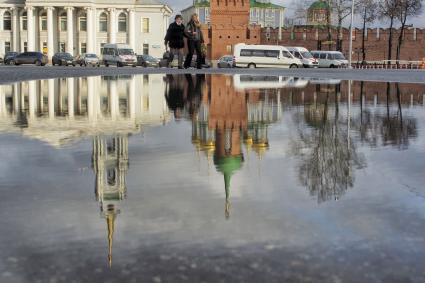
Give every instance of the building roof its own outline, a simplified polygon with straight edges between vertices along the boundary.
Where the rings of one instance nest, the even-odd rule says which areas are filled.
[[[316,10],[321,9],[329,9],[329,5],[327,1],[322,0],[318,0],[320,1],[313,2],[309,8],[309,10],[318,9]]]

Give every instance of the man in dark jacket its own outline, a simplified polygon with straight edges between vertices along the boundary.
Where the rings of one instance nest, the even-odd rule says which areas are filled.
[[[188,39],[187,41],[188,45],[188,53],[184,65],[185,69],[190,67],[194,51],[196,51],[197,57],[197,68],[200,69],[202,68],[202,57],[203,55],[201,51],[201,46],[204,42],[203,34],[201,29],[201,25],[197,14],[193,14],[190,21],[187,25],[185,30],[185,34]]]
[[[170,24],[165,37],[165,45],[170,47],[170,50],[174,58],[174,56],[178,56],[178,68],[181,69],[183,68],[183,58],[184,56],[183,51],[184,45],[185,27],[182,22],[183,20],[181,15],[176,15],[175,18],[175,22],[174,22]]]

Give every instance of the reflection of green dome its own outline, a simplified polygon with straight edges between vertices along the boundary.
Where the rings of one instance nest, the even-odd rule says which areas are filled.
[[[329,9],[329,5],[327,1],[318,0],[320,1],[313,2],[309,8],[309,10],[318,10],[322,9],[326,10]]]
[[[230,185],[230,180],[232,175],[238,170],[242,167],[243,158],[242,155],[237,156],[215,157],[214,158],[214,163],[216,167],[217,171],[223,173],[224,177],[225,184],[226,198],[227,199],[228,197]]]

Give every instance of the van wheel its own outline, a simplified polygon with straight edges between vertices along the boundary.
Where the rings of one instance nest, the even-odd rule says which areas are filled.
[[[109,65],[107,61],[104,62],[105,67],[109,67]]]
[[[335,68],[335,66],[334,65],[330,65],[330,68]]]
[[[298,68],[298,65],[294,64],[290,65],[290,68]]]
[[[248,68],[253,69],[251,68],[256,68],[256,65],[254,63],[250,63],[249,65],[248,63]]]

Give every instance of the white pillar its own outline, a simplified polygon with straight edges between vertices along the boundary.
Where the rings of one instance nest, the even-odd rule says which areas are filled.
[[[14,7],[16,8],[12,8],[12,42],[13,46],[12,47],[13,49],[11,50],[18,52],[20,51],[20,45],[19,26],[19,13],[18,8]]]
[[[72,55],[74,55],[74,51],[73,32],[73,7],[66,7],[67,15],[67,49],[66,51]]]
[[[95,30],[94,26],[95,22],[93,10],[93,8],[89,7],[87,9],[86,7],[87,25],[87,53],[94,53],[94,42]]]
[[[109,13],[109,39],[110,43],[116,43],[117,24],[116,21],[116,9],[114,8],[110,8],[108,9]]]
[[[54,79],[49,79],[48,82],[48,101],[49,117],[50,119],[54,119],[55,117],[55,90]]]
[[[117,90],[117,82],[114,80],[110,80],[109,83],[109,93],[110,111],[111,117],[113,121],[117,119],[119,116],[119,100]]]
[[[135,13],[134,9],[130,9],[128,10],[129,14],[129,24],[128,28],[129,44],[132,49],[136,52],[135,39]]]
[[[53,12],[54,8],[52,7],[46,7],[47,15],[47,47],[48,51],[47,54],[49,61],[52,59],[54,52],[54,41],[53,43],[54,38],[53,37],[54,33],[53,16]]]
[[[20,84],[16,83],[14,84],[13,85],[13,95],[14,113],[16,114],[20,112],[20,100],[19,102],[20,90],[19,85]]]
[[[67,87],[68,105],[68,116],[71,120],[72,119],[74,118],[74,78],[68,78],[67,81]]]
[[[95,91],[95,85],[94,87],[95,82],[95,78],[93,77],[88,77],[87,80],[87,104],[88,118],[90,122],[95,122],[96,120],[96,114],[94,105]]]
[[[25,7],[25,8],[27,12],[27,47],[28,51],[35,51],[35,29],[33,12],[34,8],[30,6]]]
[[[128,107],[131,120],[136,118],[136,100],[135,102],[136,94],[136,76],[132,76],[130,83],[129,90],[129,92]]]

